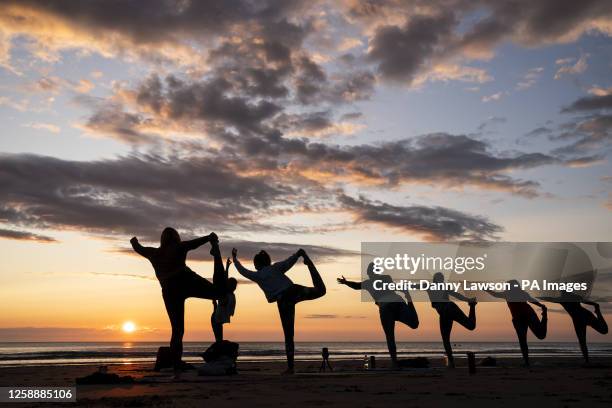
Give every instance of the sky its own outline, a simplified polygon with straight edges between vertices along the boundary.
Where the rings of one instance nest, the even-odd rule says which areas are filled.
[[[254,252],[266,247],[276,261],[304,246],[319,266],[329,291],[325,298],[299,305],[296,341],[383,340],[376,307],[360,301],[360,294],[334,282],[339,275],[359,279],[359,249],[363,241],[609,241],[612,228],[612,3],[604,0],[576,1],[349,0],[287,1],[146,1],[69,1],[3,0],[0,5],[0,307],[0,340],[166,340],[170,333],[159,286],[149,263],[131,252],[128,240],[134,235],[147,245],[157,245],[162,228],[171,224],[186,238],[217,232],[224,257],[235,245],[247,267]],[[240,280],[236,316],[225,331],[235,340],[278,340],[282,338],[275,305],[267,303],[257,286]],[[455,330],[457,340],[514,340],[510,318],[504,303],[479,304],[477,331]],[[193,299],[187,305],[186,340],[210,340],[210,301]],[[397,340],[437,340],[435,313],[428,303],[418,303],[419,330],[398,329]],[[562,313],[552,314],[548,339],[574,340],[570,320]],[[207,248],[192,252],[187,263],[204,277],[213,276]],[[306,268],[302,264],[289,273],[295,283],[310,284]],[[120,331],[124,321],[133,321],[137,328],[132,334]],[[590,336],[593,341],[610,341],[610,334]]]

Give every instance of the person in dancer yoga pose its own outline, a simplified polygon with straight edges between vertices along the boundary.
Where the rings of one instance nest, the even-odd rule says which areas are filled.
[[[560,304],[571,317],[584,359],[588,365],[589,359],[586,335],[586,331],[588,326],[592,327],[596,331],[601,334],[608,334],[608,326],[602,314],[598,303],[586,300],[578,294],[565,291],[561,291],[559,297],[539,297],[541,300]],[[594,313],[582,306],[583,303],[594,307]]]
[[[531,330],[536,337],[541,340],[545,338],[547,333],[547,310],[546,306],[539,302],[526,292],[520,288],[519,282],[515,280],[507,281],[511,289],[501,292],[497,292],[490,290],[486,292],[495,297],[505,299],[512,317],[512,321],[518,338],[525,366],[529,367],[529,353],[527,339],[528,330]],[[534,310],[528,303],[531,303],[541,308],[542,314],[541,321],[537,316]]]
[[[475,329],[476,325],[476,319],[475,308],[477,303],[475,298],[469,298],[457,292],[450,290],[427,290],[430,299],[432,307],[438,312],[440,331],[448,361],[447,367],[454,368],[455,366],[450,339],[453,323],[456,322],[471,331]],[[469,315],[466,315],[455,303],[450,300],[450,296],[469,303]],[[444,283],[444,275],[440,272],[434,274],[433,283]]]
[[[338,283],[345,285],[355,290],[365,289],[371,295],[379,309],[380,320],[386,339],[387,344],[393,367],[398,367],[397,351],[395,337],[395,323],[400,322],[415,330],[419,325],[418,316],[409,293],[404,291],[405,300],[398,294],[394,291],[388,290],[374,290],[374,282],[378,280],[385,282],[393,282],[392,278],[387,275],[379,275],[374,273],[374,264],[370,263],[367,270],[368,279],[361,282],[349,281],[343,276],[337,279]]]
[[[172,355],[175,374],[178,378],[183,365],[182,358],[184,327],[184,304],[186,299],[191,297],[209,299],[222,299],[226,294],[227,281],[224,271],[217,234],[213,233],[193,240],[182,241],[178,232],[174,228],[168,227],[162,231],[159,248],[145,247],[140,244],[137,238],[133,237],[130,241],[134,251],[150,261],[162,288],[162,295],[172,328],[170,347]],[[210,253],[214,260],[213,283],[193,272],[186,264],[187,253],[207,243],[211,243]]]
[[[302,248],[287,259],[273,264],[267,252],[263,250],[255,255],[253,261],[256,271],[251,271],[242,266],[237,257],[237,251],[234,247],[232,251],[233,261],[236,268],[241,275],[257,284],[263,291],[269,303],[276,302],[279,312],[285,339],[285,347],[288,367],[284,374],[294,374],[294,333],[295,305],[300,302],[320,298],[326,294],[326,287],[313,262]],[[300,256],[308,268],[312,279],[313,287],[308,287],[295,284],[285,275],[296,263]]]

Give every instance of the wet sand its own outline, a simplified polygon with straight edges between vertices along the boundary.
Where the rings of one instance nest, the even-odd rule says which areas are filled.
[[[151,370],[151,364],[108,365],[109,373],[134,376],[136,383],[128,385],[87,385],[77,387],[77,403],[66,403],[62,406],[115,407],[131,406],[180,407],[286,407],[309,406],[358,407],[434,407],[441,406],[466,407],[487,407],[496,406],[521,408],[534,406],[549,407],[609,407],[612,400],[612,359],[598,359],[590,366],[585,366],[580,358],[534,358],[531,368],[524,368],[518,359],[500,359],[497,367],[478,367],[475,375],[468,374],[465,359],[458,360],[458,367],[453,370],[445,369],[441,360],[431,360],[432,368],[395,371],[384,370],[389,361],[379,360],[377,371],[365,371],[358,360],[332,361],[335,369],[334,373],[318,373],[319,362],[297,362],[297,374],[290,376],[278,375],[284,368],[283,362],[240,362],[238,375],[223,377],[203,377],[192,371],[185,373],[180,381],[172,381],[172,373],[166,372],[157,373]],[[97,371],[97,366],[0,367],[0,386],[74,386],[76,378]],[[55,403],[20,403],[3,406],[60,406]]]

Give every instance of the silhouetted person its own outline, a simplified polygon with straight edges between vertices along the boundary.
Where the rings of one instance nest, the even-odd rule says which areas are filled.
[[[529,366],[529,353],[527,339],[527,333],[529,328],[537,338],[541,340],[546,337],[547,329],[547,310],[546,306],[536,300],[526,292],[520,288],[518,281],[514,280],[507,281],[512,288],[503,292],[498,292],[487,290],[489,294],[495,297],[505,299],[511,314],[513,323],[519,342],[525,366]],[[542,311],[542,317],[540,321],[537,316],[534,310],[528,303],[528,302],[538,306]]]
[[[295,305],[302,301],[317,299],[325,295],[326,287],[314,264],[303,249],[298,250],[295,254],[283,261],[272,264],[271,259],[267,252],[262,250],[254,256],[253,262],[256,272],[244,268],[237,258],[237,249],[232,250],[234,264],[239,273],[246,278],[256,283],[263,291],[269,303],[277,302],[285,339],[285,345],[288,367],[286,374],[294,374],[294,333]],[[307,287],[293,283],[285,274],[296,262],[302,255],[304,264],[308,267],[314,287]]]
[[[167,227],[162,231],[159,248],[141,246],[135,236],[130,241],[134,251],[146,258],[151,262],[162,288],[162,295],[172,328],[170,347],[173,355],[175,374],[180,374],[182,351],[183,347],[182,340],[184,333],[184,303],[187,298],[192,297],[210,299],[220,299],[226,294],[226,280],[216,233],[188,241],[181,241],[179,234],[174,228]],[[198,275],[186,266],[186,258],[188,251],[193,250],[208,242],[212,243],[210,252],[214,259],[213,283]]]
[[[379,275],[374,273],[373,269],[374,265],[370,263],[367,270],[368,279],[361,282],[355,282],[349,281],[343,276],[337,279],[338,283],[343,284],[353,289],[357,290],[364,289],[371,295],[379,309],[379,314],[382,327],[385,334],[387,344],[393,367],[398,366],[395,336],[395,321],[403,323],[412,329],[416,329],[419,325],[418,315],[408,292],[404,292],[406,301],[394,291],[388,290],[378,290],[374,289],[374,282],[379,280],[385,283],[393,282],[393,279],[387,275]]]
[[[475,308],[477,303],[475,298],[469,298],[457,292],[450,290],[427,290],[430,299],[432,307],[439,313],[439,323],[442,340],[448,360],[448,368],[454,368],[455,366],[450,339],[453,323],[456,322],[471,331],[475,329],[476,325],[476,321]],[[469,315],[467,316],[455,303],[450,300],[450,296],[469,303]],[[433,283],[444,283],[444,276],[440,271],[433,276]]]
[[[329,351],[327,347],[323,347],[325,348],[322,348],[322,362],[319,371],[320,373],[321,371],[325,372],[327,367],[332,371],[334,370],[333,369],[329,361],[329,355],[330,357]]]
[[[212,301],[213,305],[213,311],[211,317],[211,324],[215,338],[215,342],[221,342],[223,339],[223,324],[230,322],[231,318],[234,314],[236,305],[236,298],[234,294],[237,286],[237,280],[234,278],[228,278],[229,268],[231,264],[230,258],[227,258],[225,269],[224,277],[227,281],[227,292],[225,296],[218,300],[215,299]]]
[[[584,300],[583,297],[575,293],[571,293],[566,291],[561,291],[561,296],[557,297],[540,297],[541,300],[558,303],[563,307],[572,319],[575,330],[585,362],[589,364],[588,347],[587,349],[586,332],[587,326],[591,327],[600,334],[608,334],[608,326],[602,314],[598,303]],[[595,314],[582,306],[582,303],[593,306]]]

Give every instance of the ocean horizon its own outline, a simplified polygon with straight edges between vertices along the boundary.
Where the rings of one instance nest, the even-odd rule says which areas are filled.
[[[160,346],[167,346],[168,342],[0,342],[0,366],[53,365],[122,364],[154,362],[157,350]],[[388,358],[386,343],[382,342],[297,342],[296,347],[296,360],[311,361],[320,359],[322,347],[328,347],[332,359],[353,359],[371,355]],[[520,357],[520,350],[516,342],[454,342],[453,346],[456,357],[461,358],[468,351],[475,352],[478,357]],[[240,342],[239,361],[281,361],[285,359],[284,342]],[[542,344],[530,343],[530,355],[534,357],[581,357],[580,350],[576,342],[551,342]],[[439,358],[445,356],[441,342],[397,342],[398,356],[402,358],[420,357]],[[184,342],[183,359],[188,362],[202,361],[200,355],[212,342]],[[612,343],[590,343],[589,350],[591,357],[612,357]]]

